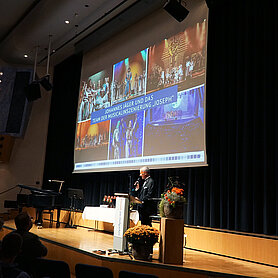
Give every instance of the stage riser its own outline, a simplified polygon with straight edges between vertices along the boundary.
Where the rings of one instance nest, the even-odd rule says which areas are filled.
[[[202,278],[215,277],[260,277],[271,278],[278,277],[278,268],[261,265],[209,254],[203,252],[188,250],[184,250],[183,259],[183,265],[163,264],[158,261],[159,244],[154,245],[154,259],[150,262],[146,262],[138,260],[133,260],[127,255],[122,256],[118,254],[106,255],[101,256],[93,253],[92,250],[109,250],[113,245],[113,235],[106,233],[95,231],[89,231],[86,229],[48,228],[38,229],[35,225],[31,231],[39,236],[42,242],[47,246],[48,250],[47,258],[57,260],[62,260],[68,263],[73,274],[76,263],[82,263],[94,265],[105,266],[112,270],[115,278],[117,278],[119,271],[124,270],[132,271],[142,273],[154,274],[159,277],[165,278],[172,277],[198,277]],[[15,229],[14,221],[10,220],[5,223],[4,229],[0,234],[0,240],[6,234]]]
[[[112,259],[108,260],[104,257],[100,256],[96,257],[84,253],[65,246],[61,246],[51,242],[41,239],[42,243],[48,248],[48,253],[46,258],[56,260],[61,260],[67,262],[70,268],[71,273],[75,276],[75,265],[78,263],[107,267],[111,269],[115,278],[118,278],[120,270],[125,270],[133,272],[152,274],[157,276],[160,278],[198,278],[225,277],[223,276],[212,276],[211,272],[204,273],[195,273],[190,271],[183,271],[167,269],[167,266],[158,267],[154,264],[149,262],[145,263],[141,261],[129,261],[126,263]],[[12,230],[4,228],[0,235],[0,240],[7,234]]]
[[[69,249],[47,242],[43,241],[43,244],[47,246],[48,250],[47,258],[52,259],[65,261],[69,264],[70,268],[72,274],[75,274],[75,270],[74,270],[76,263],[88,264],[107,267],[111,269],[115,278],[117,278],[121,270],[125,270],[135,272],[151,274],[158,276],[160,278],[207,278],[212,277],[211,274],[202,274],[183,271],[179,271],[169,270],[165,268],[158,268],[154,267],[154,265],[149,263],[149,266],[137,265],[135,261],[128,263],[124,263],[115,261],[109,261],[104,258],[100,259]],[[220,275],[216,277],[221,277]]]
[[[230,232],[212,231],[200,228],[185,228],[186,242],[187,248],[190,248],[203,251],[241,259],[270,265],[278,266],[278,239],[272,238],[274,239],[268,238],[258,237],[254,235],[234,234]]]
[[[184,233],[186,236],[186,247],[202,251],[240,259],[269,265],[278,266],[278,237],[274,237],[235,232],[226,230],[219,230],[192,226],[184,227]],[[98,221],[82,220],[82,212],[74,212],[74,224],[80,226],[113,232],[113,225],[109,223],[99,222]],[[69,212],[62,210],[61,213],[61,222],[67,223]],[[159,222],[153,224],[153,226],[159,229]],[[54,213],[54,219],[56,219],[56,210]],[[48,221],[48,215],[46,215],[45,220]],[[27,210],[31,213],[30,209]]]

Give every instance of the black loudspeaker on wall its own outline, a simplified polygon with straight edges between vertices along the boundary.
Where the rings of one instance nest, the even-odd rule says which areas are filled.
[[[166,2],[164,6],[164,9],[178,21],[180,22],[184,20],[187,16],[189,12],[181,3],[185,1],[172,0],[170,0]]]
[[[45,76],[39,80],[39,81],[41,85],[46,91],[50,91],[52,88],[52,84],[50,82],[50,75],[47,75]]]
[[[38,81],[34,81],[28,85],[26,89],[26,97],[28,101],[33,101],[39,99],[41,97],[40,84]]]

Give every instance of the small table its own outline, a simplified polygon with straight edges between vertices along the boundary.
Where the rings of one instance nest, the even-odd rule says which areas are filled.
[[[115,220],[115,215],[116,209],[114,208],[96,207],[86,206],[84,209],[82,216],[82,218],[88,220],[92,220],[106,222],[114,224]],[[132,210],[130,213],[130,219],[136,224],[138,223],[139,219],[139,214],[137,210]]]

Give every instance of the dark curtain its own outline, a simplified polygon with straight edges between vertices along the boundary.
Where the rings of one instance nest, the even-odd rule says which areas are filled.
[[[161,194],[169,176],[179,176],[187,185],[187,197],[188,201],[185,218],[187,224],[271,235],[278,235],[278,206],[276,201],[278,197],[278,172],[277,129],[278,113],[276,109],[278,96],[276,80],[278,30],[277,26],[278,6],[276,0],[268,0],[260,3],[256,1],[210,1],[208,44],[207,80],[206,95],[206,130],[208,165],[204,167],[158,170],[153,170],[152,173]],[[84,205],[99,205],[104,195],[116,192],[128,192],[129,186],[138,176],[138,171],[83,174],[72,174],[73,160],[74,132],[81,60],[80,56],[73,56],[55,68],[54,86],[44,175],[45,187],[49,178],[58,178],[66,180],[65,186],[83,188],[85,196]]]
[[[48,132],[46,151],[43,185],[48,185],[48,179],[56,179],[61,180],[66,179],[70,179],[73,166],[74,142],[76,117],[77,115],[78,95],[82,60],[82,55],[78,54],[70,57],[54,68],[53,87]]]

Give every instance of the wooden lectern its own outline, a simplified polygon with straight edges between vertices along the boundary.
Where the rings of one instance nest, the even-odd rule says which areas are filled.
[[[160,233],[159,256],[159,261],[163,263],[170,264],[183,264],[183,248],[184,226],[184,219],[175,219],[162,217],[160,227]]]

